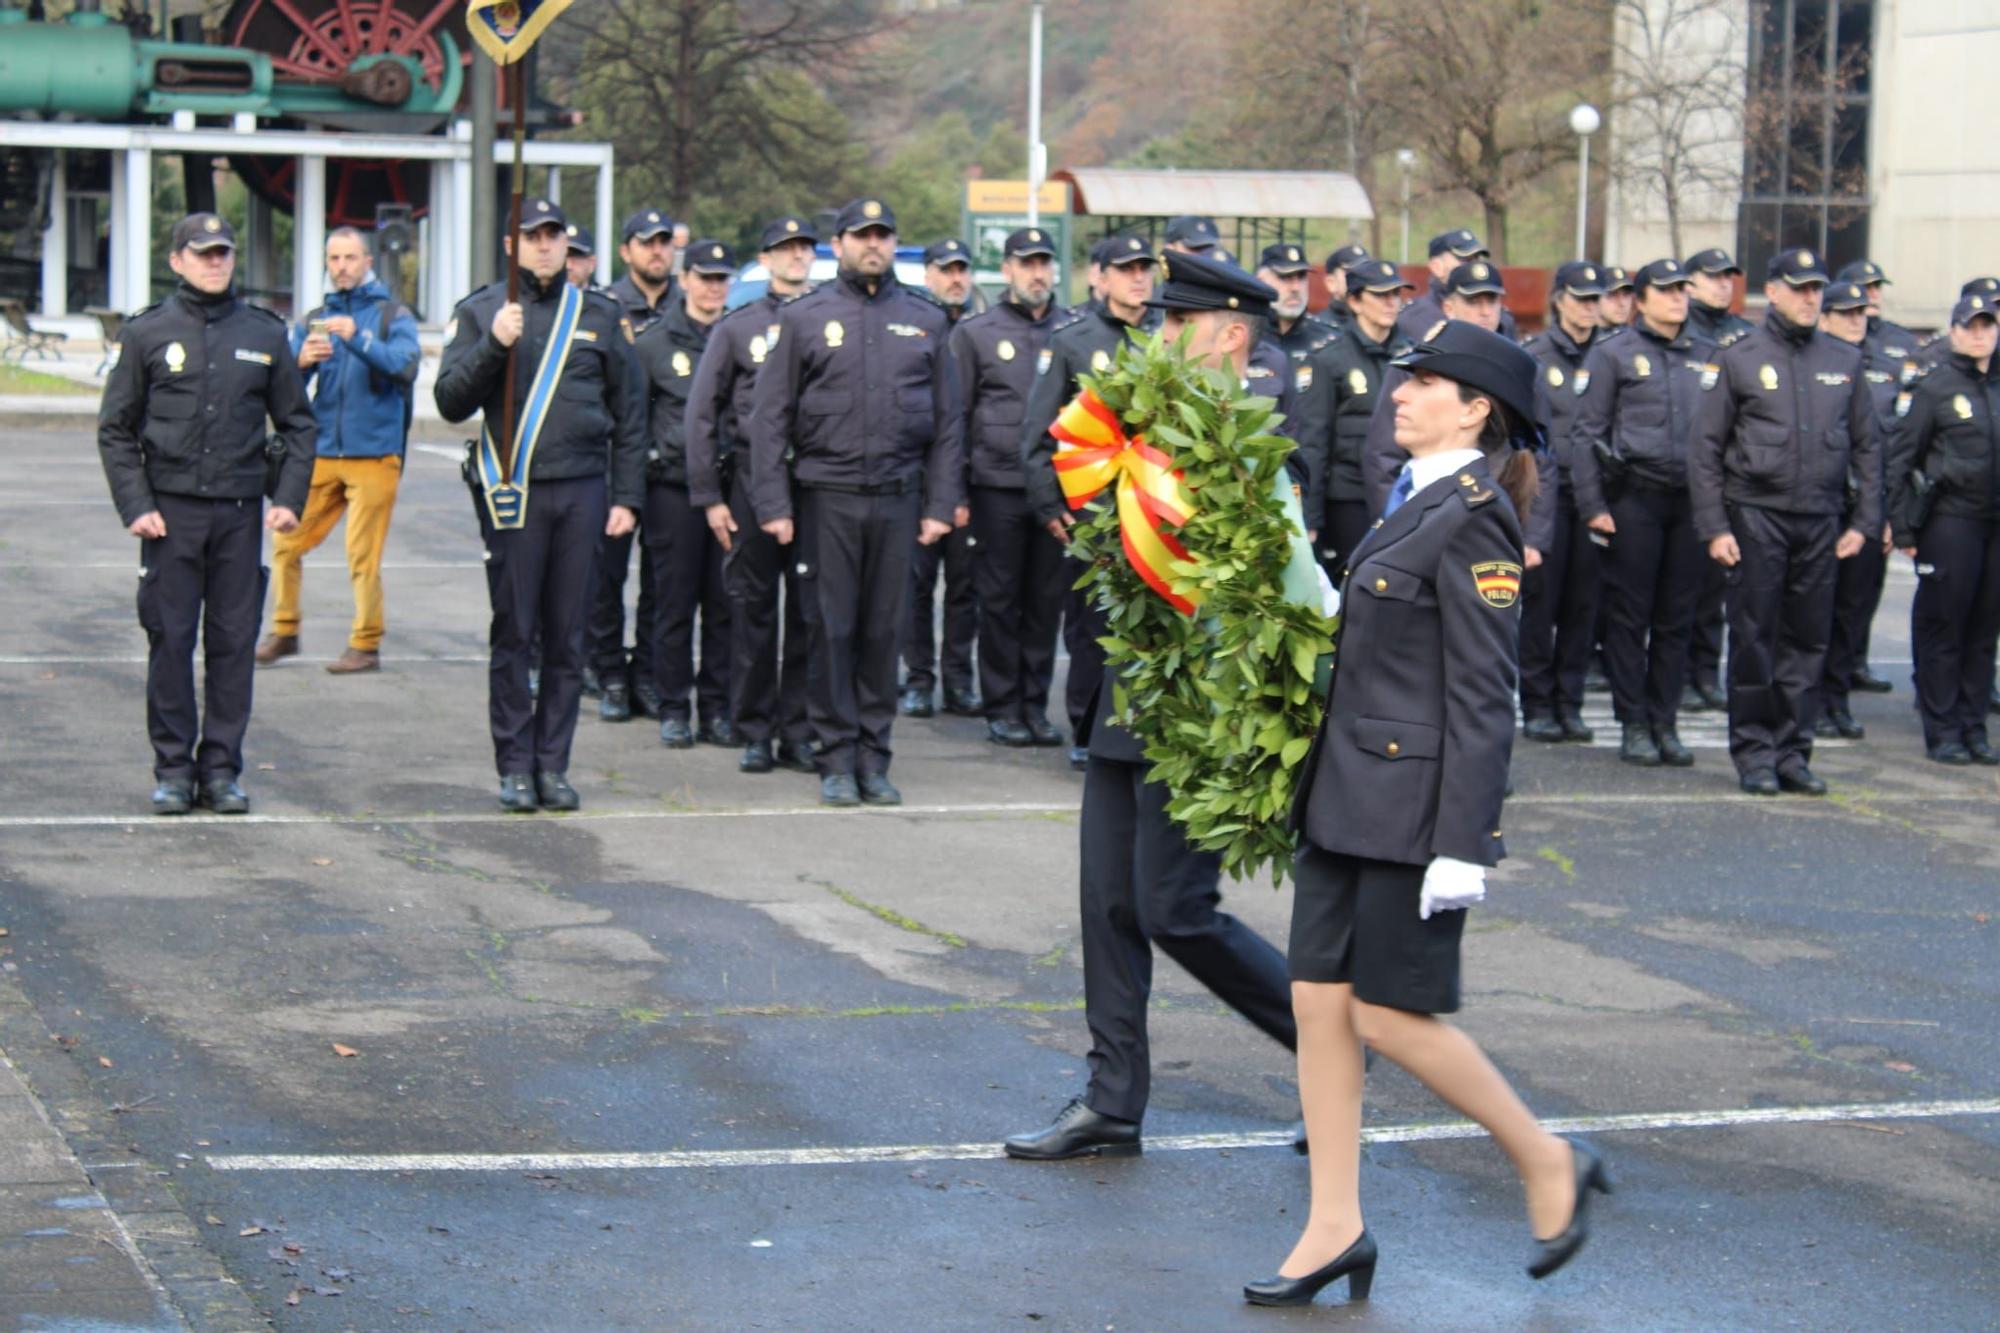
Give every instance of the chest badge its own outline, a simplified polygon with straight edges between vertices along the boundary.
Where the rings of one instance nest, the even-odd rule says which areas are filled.
[[[678,349],[674,354],[672,360],[672,367],[676,377],[686,377],[690,375],[692,370],[691,360],[686,352]]]
[[[178,341],[169,342],[163,353],[163,359],[167,369],[171,373],[178,374],[183,370],[186,360],[186,352],[183,344]]]
[[[1572,390],[1575,395],[1580,396],[1586,392],[1591,378],[1591,372],[1586,368],[1580,368],[1575,371],[1572,381]]]
[[[1049,348],[1044,348],[1038,353],[1036,371],[1038,376],[1047,372],[1052,362],[1053,350]]]
[[[1014,344],[1010,340],[1002,338],[996,345],[995,351],[998,358],[1003,362],[1010,362],[1015,359],[1017,352]]]
[[[233,356],[237,360],[257,364],[268,367],[273,363],[271,354],[249,349],[239,348],[234,350]]]
[[[748,344],[748,352],[754,364],[760,365],[764,362],[768,352],[768,344],[764,335],[753,335]]]
[[[1546,370],[1547,383],[1552,387],[1561,387],[1564,382],[1564,376],[1562,371],[1559,367],[1551,365]]]
[[[1111,362],[1110,356],[1104,349],[1098,349],[1092,353],[1090,363],[1093,371],[1101,373],[1109,369]]]
[[[1907,390],[1898,394],[1895,404],[1894,411],[1898,418],[1906,417],[1912,402],[1913,394]]]
[[[1300,365],[1295,368],[1295,391],[1302,393],[1309,389],[1313,380],[1313,368],[1308,365]]]
[[[1503,561],[1490,561],[1470,565],[1470,572],[1480,599],[1499,610],[1512,607],[1519,598],[1522,567],[1515,563]]]
[[[1969,399],[1966,395],[1960,394],[1953,397],[1951,406],[1953,411],[1960,421],[1970,421],[1973,417],[1973,410]]]
[[[1701,373],[1700,383],[1703,390],[1712,390],[1719,380],[1719,367],[1714,364],[1704,364],[1699,368]]]
[[[1636,378],[1643,379],[1650,377],[1652,370],[1649,358],[1642,354],[1633,356],[1632,369]]]
[[[843,346],[845,334],[844,326],[837,320],[829,320],[824,327],[823,334],[824,341],[829,348],[837,349]]]
[[[1351,395],[1356,396],[1366,395],[1370,390],[1365,372],[1360,367],[1350,368],[1348,376],[1348,388]]]
[[[1776,391],[1779,385],[1779,380],[1777,372],[1773,366],[1768,364],[1761,366],[1758,372],[1759,383],[1766,392]]]

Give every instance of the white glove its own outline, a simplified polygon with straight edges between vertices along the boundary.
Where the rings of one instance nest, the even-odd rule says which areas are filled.
[[[1322,600],[1322,614],[1329,618],[1338,614],[1341,603],[1340,593],[1328,576],[1323,566],[1315,562],[1314,566],[1318,579]]]
[[[1447,856],[1437,856],[1428,864],[1420,893],[1420,919],[1427,919],[1435,913],[1452,910],[1461,910],[1484,900],[1486,867]]]

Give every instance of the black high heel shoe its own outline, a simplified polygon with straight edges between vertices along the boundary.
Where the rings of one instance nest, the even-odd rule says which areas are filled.
[[[1348,1297],[1350,1301],[1368,1300],[1377,1260],[1377,1247],[1365,1227],[1358,1239],[1330,1263],[1309,1274],[1295,1278],[1276,1276],[1248,1284],[1243,1289],[1244,1298],[1249,1303],[1264,1306],[1308,1306],[1322,1289],[1344,1275],[1349,1278]]]
[[[1566,1228],[1553,1238],[1535,1240],[1527,1271],[1532,1278],[1539,1279],[1549,1276],[1561,1268],[1580,1251],[1589,1237],[1588,1206],[1592,1190],[1608,1195],[1613,1192],[1613,1183],[1601,1157],[1588,1143],[1572,1138],[1565,1138],[1572,1148],[1575,1177],[1575,1191],[1572,1216]]]

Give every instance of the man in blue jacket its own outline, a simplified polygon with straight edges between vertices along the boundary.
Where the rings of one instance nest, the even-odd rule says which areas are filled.
[[[256,648],[256,662],[267,666],[300,651],[302,559],[328,536],[344,512],[347,516],[347,554],[356,607],[346,650],[325,668],[336,675],[377,670],[384,626],[381,562],[403,462],[413,384],[422,360],[414,318],[374,275],[366,239],[353,227],[333,230],[326,243],[328,299],[291,333],[291,346],[311,391],[318,428],[316,456],[308,502],[297,528],[274,538],[272,560],[277,595],[272,631]]]

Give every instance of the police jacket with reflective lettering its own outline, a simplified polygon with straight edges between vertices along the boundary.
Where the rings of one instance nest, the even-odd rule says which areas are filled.
[[[618,302],[604,293],[587,290],[555,393],[539,432],[529,471],[529,482],[608,475],[610,504],[636,509],[644,504],[644,464],[647,445],[645,386]],[[456,423],[482,412],[485,427],[496,434],[503,429],[505,380],[509,351],[491,335],[492,320],[506,302],[506,283],[501,280],[473,292],[455,309],[434,390],[436,404],[445,420]],[[524,330],[515,345],[515,419],[517,428],[551,334],[566,278],[560,273],[545,282],[524,270],[519,277]]]
[[[686,414],[686,445],[690,502],[698,507],[727,502],[723,476],[737,467],[747,467],[749,450],[745,426],[752,412],[755,380],[779,336],[778,311],[796,297],[780,296],[767,290],[762,296],[724,315],[711,330],[705,350],[697,362]]]
[[[688,486],[687,407],[696,369],[714,327],[691,319],[684,306],[666,312],[639,336],[635,349],[648,384],[650,437],[645,474],[649,483]]]
[[[1850,511],[1846,492],[1851,471],[1859,485],[1850,525],[1864,533],[1879,531],[1882,521],[1881,459],[1861,350],[1814,328],[1798,328],[1772,310],[1762,325],[1714,355],[1719,371],[1714,387],[1704,387],[1689,453],[1689,481],[1698,535],[1705,542],[1730,531],[1726,505],[1751,505],[1791,513],[1838,516]]]
[[[1021,428],[1043,349],[1047,346],[1059,315],[1052,303],[1039,318],[1013,301],[1001,301],[982,313],[968,317],[953,328],[949,342],[965,407],[967,468],[970,485],[1022,491],[1025,486],[1021,454]]]
[[[1972,359],[1955,352],[1915,384],[1909,405],[1888,447],[1887,473],[1894,502],[1889,512],[1898,529],[1893,536],[1898,547],[1915,546],[1919,533],[1905,528],[1913,472],[1921,472],[1935,487],[1930,513],[1986,521],[2000,520],[2000,369],[1991,364],[1983,374]]]
[[[249,499],[263,496],[267,479],[266,418],[274,423],[286,455],[272,503],[302,514],[311,482],[317,425],[282,322],[276,315],[238,300],[233,292],[211,297],[182,282],[168,299],[139,313],[125,324],[119,358],[109,375],[99,411],[98,444],[114,502],[125,525],[156,509],[157,493],[209,499]]]
[[[1720,377],[1713,345],[1684,325],[1676,338],[1665,338],[1640,319],[1622,338],[1592,348],[1583,362],[1588,384],[1580,399],[1569,393],[1551,393],[1552,399],[1569,398],[1577,404],[1570,434],[1573,494],[1577,513],[1586,519],[1609,513],[1608,479],[1604,473],[1604,452],[1618,461],[1623,482],[1654,490],[1684,491],[1688,484],[1688,459],[1705,377]]]
[[[754,500],[760,522],[792,516],[791,485],[874,489],[923,484],[922,516],[949,524],[963,499],[962,419],[956,378],[946,343],[948,320],[941,308],[886,274],[873,280],[846,273],[781,308],[779,339],[756,378],[749,432]]]
[[[1148,310],[1138,325],[1127,324],[1097,301],[1079,308],[1074,318],[1055,326],[1037,366],[1019,441],[1027,503],[1037,521],[1045,523],[1068,511],[1052,464],[1057,443],[1047,432],[1062,409],[1077,395],[1079,374],[1108,369],[1131,329],[1142,337],[1158,327],[1157,311]]]

